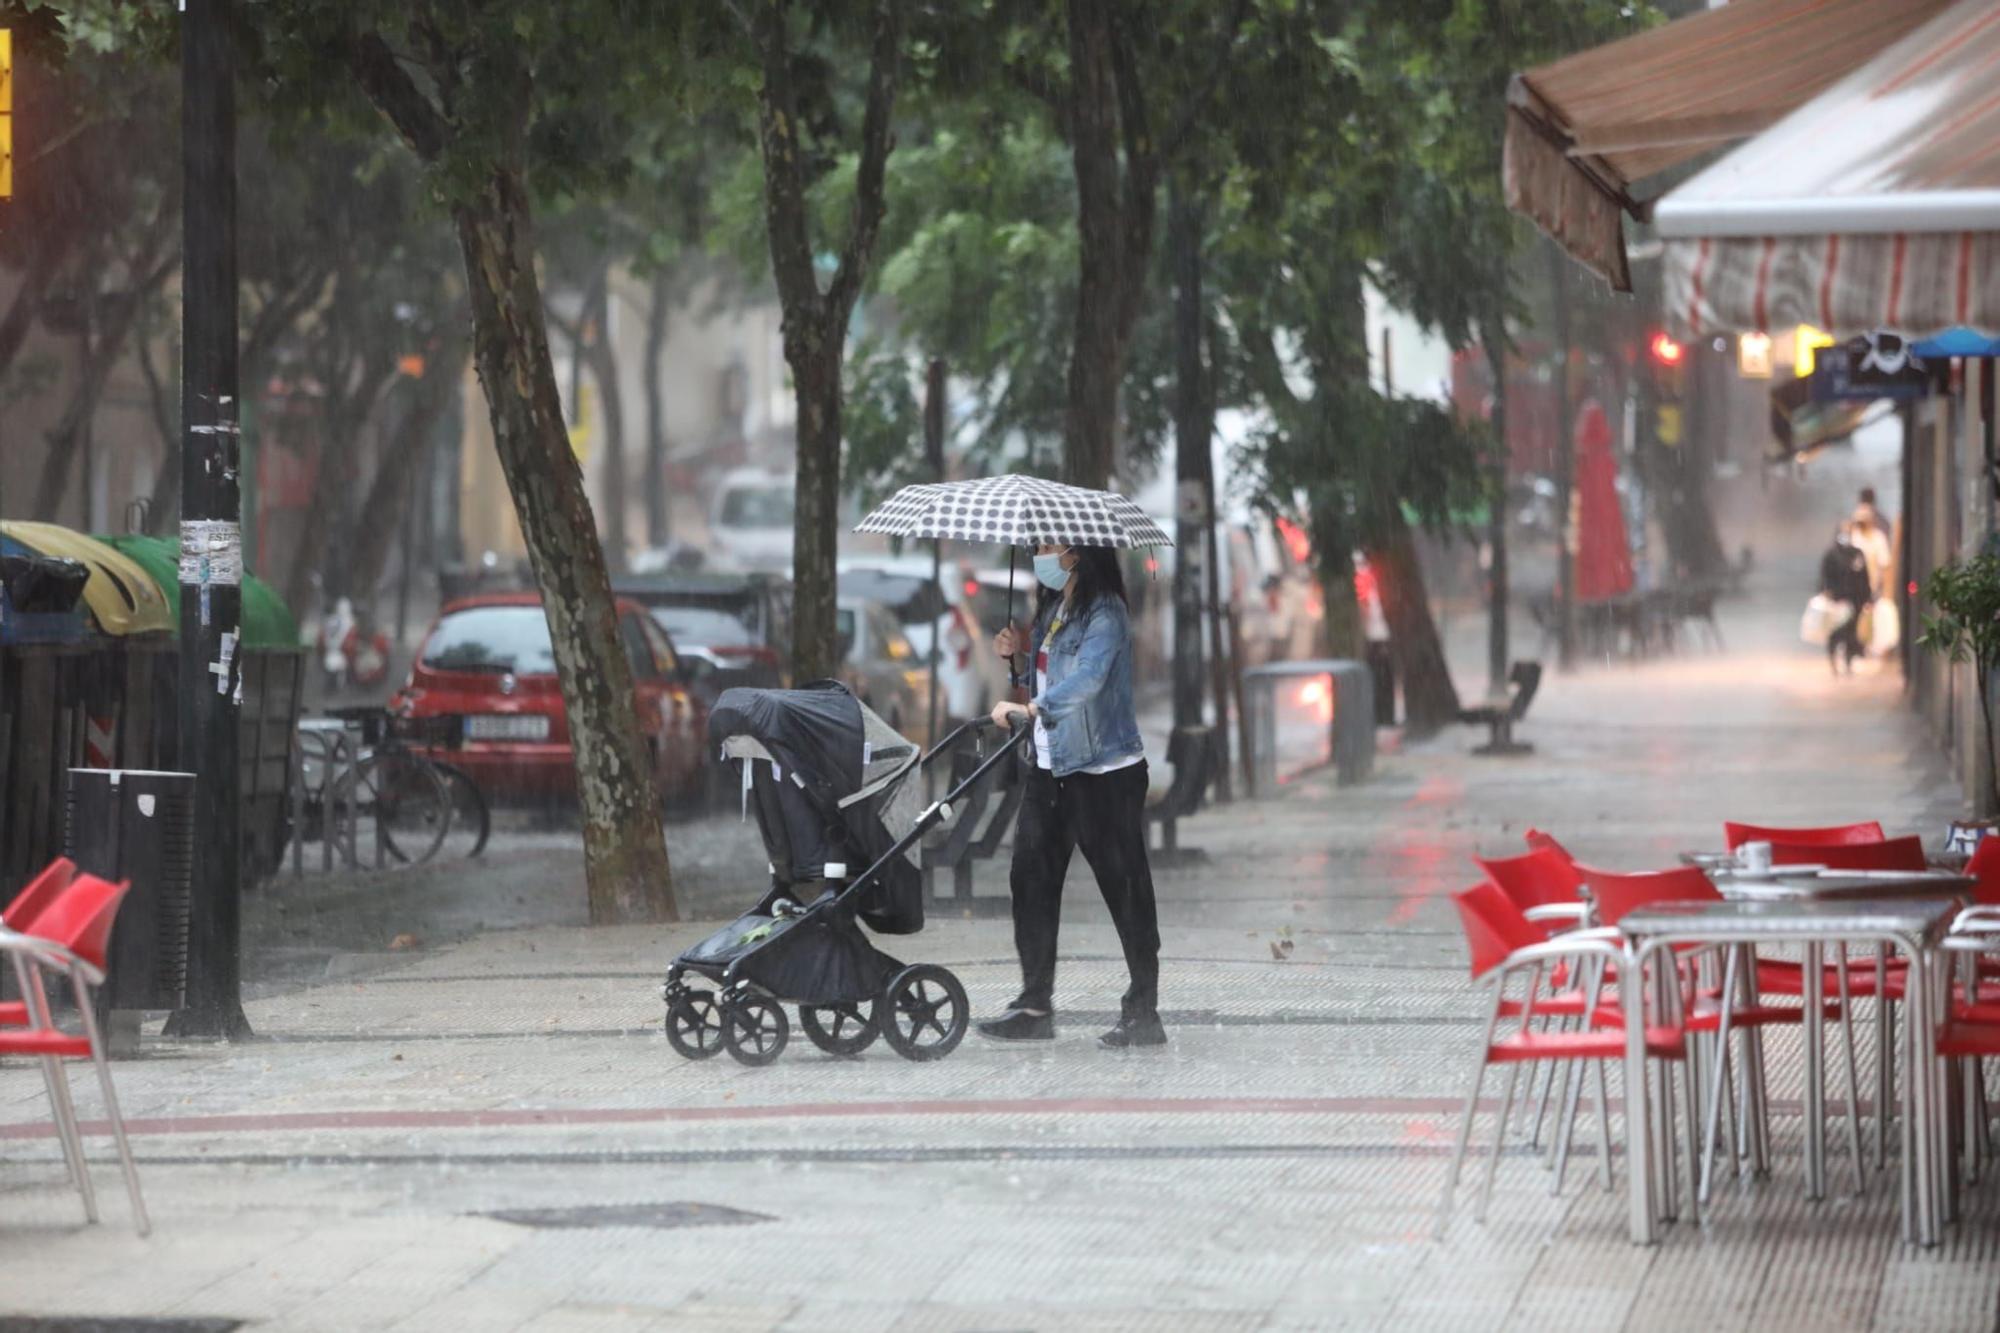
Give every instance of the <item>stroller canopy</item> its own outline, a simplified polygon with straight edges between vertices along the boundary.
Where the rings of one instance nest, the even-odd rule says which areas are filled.
[[[839,844],[853,849],[848,874],[856,875],[882,857],[916,821],[921,802],[906,777],[919,765],[920,750],[860,703],[841,683],[826,680],[793,690],[733,688],[720,695],[709,717],[709,739],[729,758],[767,761],[784,771],[782,779],[771,783],[771,798],[785,807],[767,814],[760,794],[759,818],[774,864],[786,860],[784,875],[803,879],[806,868],[839,858],[831,850]],[[913,847],[881,868],[874,888],[861,896],[862,914],[872,927],[886,933],[910,933],[922,928],[923,910],[919,855]],[[800,800],[809,804],[824,836],[811,836]],[[786,854],[772,843],[782,836]]]

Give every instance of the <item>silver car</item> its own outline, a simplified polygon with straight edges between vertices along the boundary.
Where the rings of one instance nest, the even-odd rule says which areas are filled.
[[[841,678],[860,699],[897,730],[928,745],[932,739],[927,733],[931,681],[929,671],[893,614],[881,603],[854,597],[840,597],[837,602],[836,622]]]

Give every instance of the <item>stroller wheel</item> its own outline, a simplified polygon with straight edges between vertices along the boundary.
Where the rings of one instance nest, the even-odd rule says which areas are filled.
[[[956,1048],[967,1030],[969,1019],[968,1000],[963,986],[952,972],[938,965],[918,964],[906,968],[890,980],[876,1009],[877,1024],[886,1040],[902,1057],[915,1061],[929,1061],[943,1058]]]
[[[872,1019],[864,1015],[856,1003],[822,1006],[800,1006],[798,1011],[802,1028],[813,1044],[821,1050],[835,1056],[856,1056],[872,1045],[879,1033]]]
[[[665,1023],[668,1040],[677,1053],[690,1060],[706,1059],[718,1053],[723,1047],[723,1022],[714,996],[706,991],[687,990],[669,1002]]]
[[[722,1005],[722,1043],[732,1057],[740,1063],[750,1066],[767,1065],[778,1059],[789,1039],[789,1022],[782,1007],[762,997],[745,995],[734,999],[725,999]]]

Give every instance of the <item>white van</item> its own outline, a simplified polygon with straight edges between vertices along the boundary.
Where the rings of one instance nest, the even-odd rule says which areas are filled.
[[[716,488],[710,508],[710,565],[726,569],[789,573],[793,565],[795,476],[746,467],[728,472]]]

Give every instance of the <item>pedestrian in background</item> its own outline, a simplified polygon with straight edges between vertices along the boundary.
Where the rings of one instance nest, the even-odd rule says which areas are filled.
[[[1864,648],[1860,635],[1860,612],[1873,600],[1867,559],[1854,540],[1854,522],[1842,522],[1836,529],[1833,545],[1823,556],[1820,572],[1819,592],[1829,600],[1845,610],[1845,617],[1827,640],[1828,663],[1835,674],[1852,673],[1854,659],[1862,655]]]
[[[1024,721],[1034,728],[1034,755],[1014,835],[1010,882],[1015,942],[1023,973],[1023,989],[1001,1017],[978,1024],[983,1035],[1003,1040],[1046,1040],[1055,1036],[1053,994],[1062,893],[1073,852],[1080,848],[1098,883],[1121,942],[1130,978],[1117,1025],[1100,1037],[1100,1045],[1113,1049],[1164,1044],[1166,1038],[1158,1013],[1158,924],[1144,818],[1149,775],[1135,713],[1129,607],[1117,555],[1108,548],[1047,545],[1037,549],[1034,571],[1043,588],[1027,645],[1032,657],[1029,704],[1001,702],[992,710],[993,721],[1007,727]],[[1011,660],[1020,644],[1011,625],[994,638],[995,650]]]

